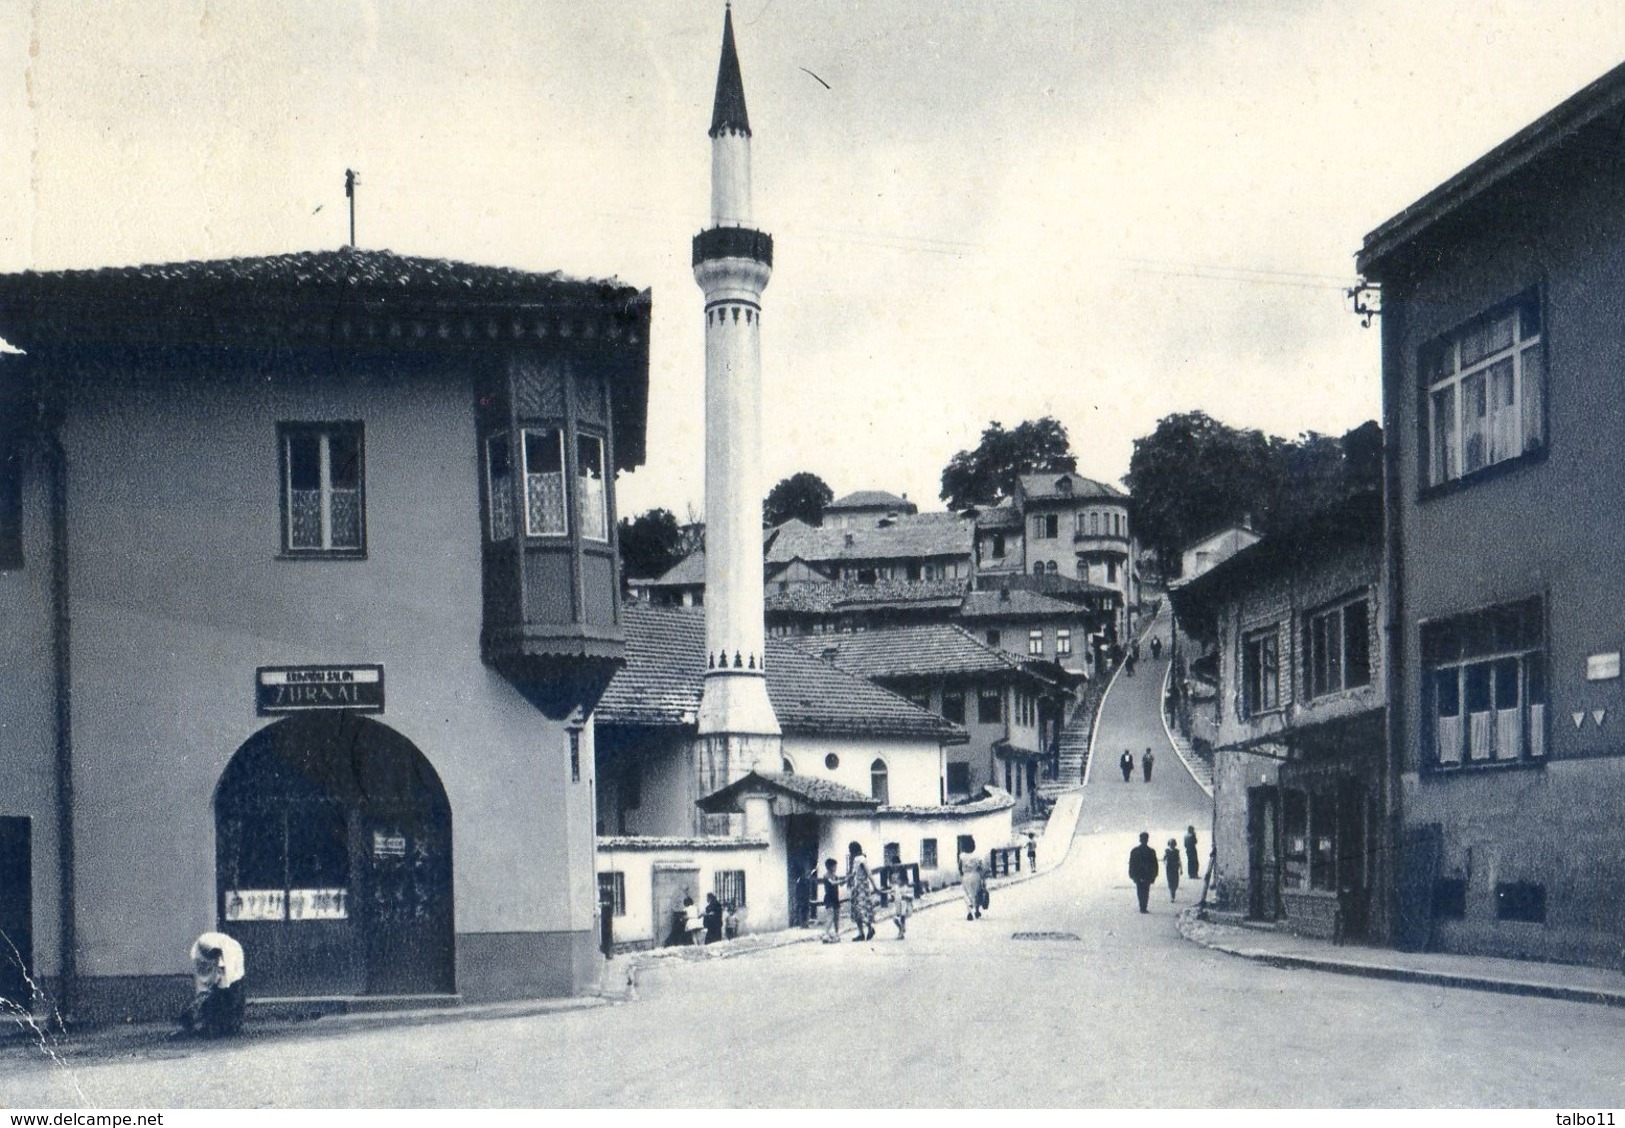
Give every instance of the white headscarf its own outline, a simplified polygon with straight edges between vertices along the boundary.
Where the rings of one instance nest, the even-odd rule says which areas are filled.
[[[211,949],[220,953],[221,974],[218,987],[228,987],[242,978],[244,974],[244,954],[241,945],[234,939],[224,933],[206,932],[195,940],[191,950],[191,958],[195,962],[206,957],[203,949]]]

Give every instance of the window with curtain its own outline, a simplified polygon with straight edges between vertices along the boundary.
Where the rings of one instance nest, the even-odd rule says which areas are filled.
[[[1421,349],[1419,364],[1425,394],[1425,483],[1433,487],[1467,477],[1495,465],[1544,449],[1545,357],[1542,336],[1542,314],[1538,293],[1532,290],[1512,302],[1480,317]]]
[[[563,432],[556,428],[528,429],[523,432],[526,511],[526,533],[531,536],[565,535],[567,531],[565,501],[565,486]]]
[[[335,423],[283,423],[278,427],[282,480],[283,526],[282,549],[288,555],[362,556],[365,546],[362,427],[359,422]]]

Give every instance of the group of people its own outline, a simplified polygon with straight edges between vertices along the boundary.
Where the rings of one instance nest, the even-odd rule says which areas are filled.
[[[738,932],[737,910],[731,903],[725,908],[715,893],[708,893],[706,906],[701,911],[689,896],[683,899],[684,929],[688,943],[695,945],[708,944],[737,936]]]
[[[1133,775],[1135,760],[1131,752],[1126,748],[1120,757],[1119,766],[1124,782],[1129,782]],[[1155,758],[1151,749],[1147,747],[1140,760],[1144,783],[1151,782]]]
[[[840,941],[840,925],[841,889],[846,887],[850,915],[857,928],[853,941],[873,940],[875,910],[878,899],[878,891],[861,845],[854,841],[849,844],[846,874],[838,874],[836,858],[825,859],[822,872],[816,871],[810,877],[820,892],[819,923],[823,927],[822,943],[835,943]],[[908,919],[912,912],[915,890],[911,881],[905,880],[892,883],[894,922],[899,940],[905,939]]]
[[[1182,872],[1195,880],[1199,875],[1198,838],[1193,825],[1188,825],[1184,838],[1184,857],[1182,866],[1180,847],[1174,838],[1169,838],[1161,859],[1160,872],[1167,882],[1171,902],[1175,900]],[[1140,832],[1139,844],[1130,851],[1128,863],[1128,876],[1135,886],[1140,913],[1148,913],[1149,891],[1159,877],[1159,862],[1155,849],[1149,845],[1149,832]]]

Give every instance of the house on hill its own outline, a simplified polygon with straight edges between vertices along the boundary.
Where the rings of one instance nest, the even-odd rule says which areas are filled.
[[[787,590],[796,583],[843,581],[869,584],[885,580],[903,581],[969,579],[972,573],[974,523],[957,514],[943,512],[899,516],[874,527],[813,527],[792,519],[769,534],[765,563],[765,594]]]
[[[701,904],[707,891],[748,908],[749,928],[782,927],[795,917],[795,885],[824,857],[845,857],[847,842],[860,840],[873,863],[917,863],[928,881],[957,881],[956,857],[968,842],[975,851],[1009,843],[1013,801],[1000,790],[956,807],[942,804],[953,754],[969,737],[964,727],[882,688],[849,668],[781,639],[768,637],[764,661],[768,694],[783,733],[780,763],[755,765],[750,782],[718,780],[703,759],[705,744],[694,738],[705,662],[704,619],[695,612],[630,604],[622,611],[627,634],[626,665],[613,677],[596,710],[598,866],[619,943],[661,943],[667,935],[672,907],[688,895]]]
[[[13,945],[0,966],[0,996],[23,1011],[42,1006],[75,1020],[168,1019],[192,993],[189,946],[201,931],[222,931],[241,941],[256,995],[494,999],[578,992],[596,981],[591,711],[625,650],[617,580],[615,475],[644,461],[650,297],[628,286],[367,250],[347,250],[0,276],[0,332],[23,353],[0,358],[0,669],[10,687],[0,728],[0,930]]]
[[[1135,564],[1139,553],[1130,523],[1130,498],[1119,488],[1069,472],[1021,475],[1013,502],[1024,518],[1026,572],[1030,574],[1054,574],[1073,578],[1120,593],[1121,603],[1112,641],[1127,640],[1135,632],[1139,595],[1138,575]]]
[[[844,668],[865,676],[968,731],[968,741],[946,753],[943,799],[962,802],[990,785],[1009,791],[1024,808],[1036,809],[1039,774],[1056,760],[1060,728],[1075,685],[1081,680],[1053,663],[1015,657],[998,648],[985,645],[959,626],[939,625],[885,628],[799,640],[798,644]]]
[[[824,508],[822,526],[828,528],[848,528],[875,527],[883,519],[914,515],[918,513],[918,506],[905,497],[878,490],[864,490],[850,493],[830,503]]]

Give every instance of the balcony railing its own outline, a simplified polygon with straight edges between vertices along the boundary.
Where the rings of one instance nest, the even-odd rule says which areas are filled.
[[[692,265],[697,265],[704,261],[730,257],[752,259],[771,267],[773,252],[772,235],[749,228],[724,226],[708,229],[693,237]]]

